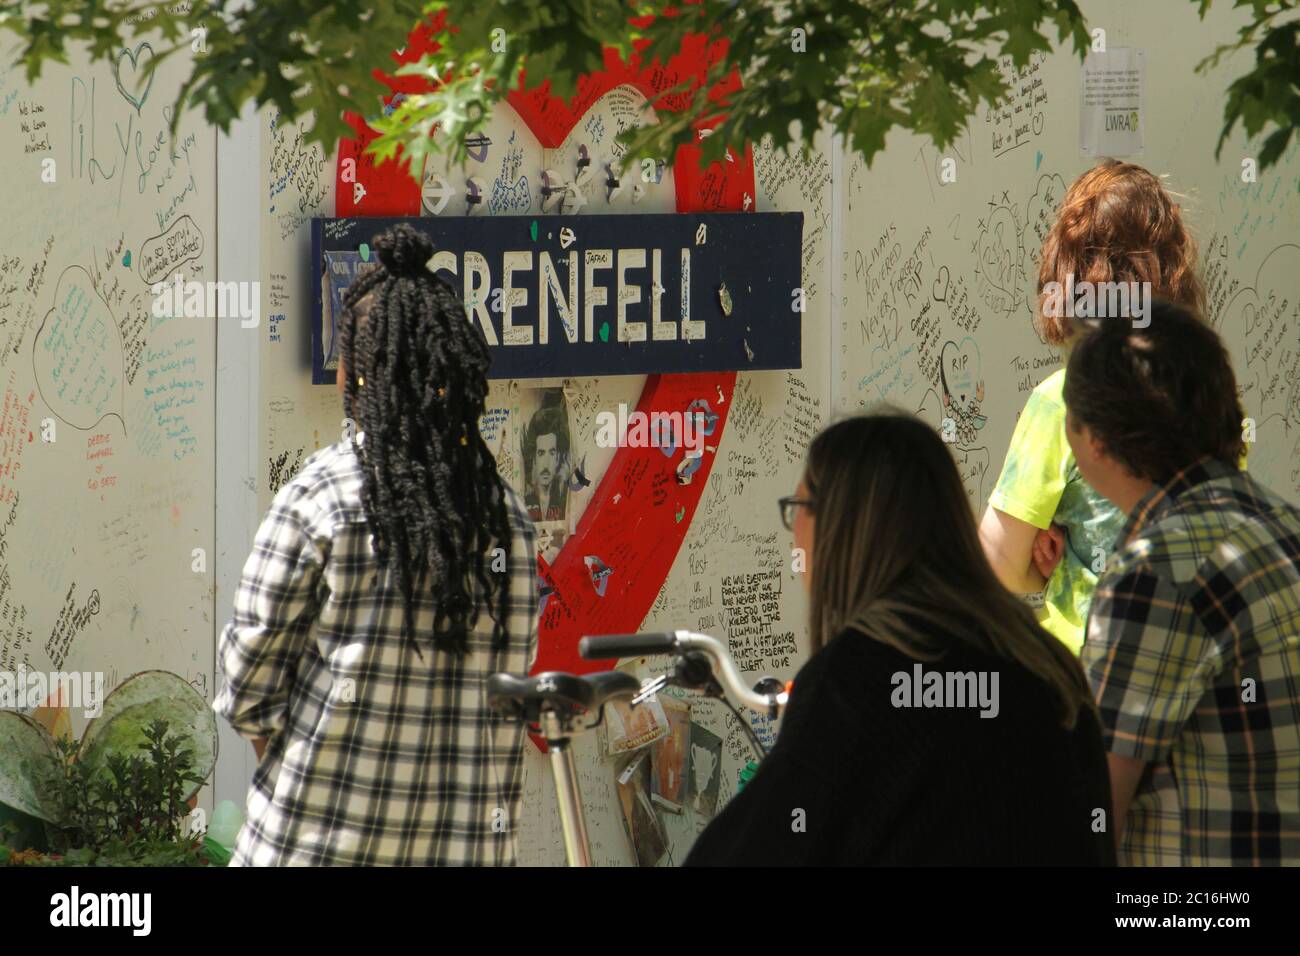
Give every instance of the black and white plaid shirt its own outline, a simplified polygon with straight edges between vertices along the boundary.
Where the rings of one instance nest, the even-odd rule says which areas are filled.
[[[523,729],[488,709],[484,679],[495,671],[526,673],[535,659],[538,599],[534,530],[517,495],[507,492],[512,534],[506,647],[493,649],[491,617],[482,611],[466,656],[443,653],[417,638],[422,656],[401,635],[403,600],[387,571],[372,585],[378,568],[361,502],[361,468],[348,442],[317,451],[275,497],[244,568],[231,619],[220,637],[218,655],[221,682],[213,707],[245,737],[270,739],[249,791],[247,816],[230,865],[514,865],[522,783]],[[416,634],[430,634],[435,607],[426,595],[415,606]]]

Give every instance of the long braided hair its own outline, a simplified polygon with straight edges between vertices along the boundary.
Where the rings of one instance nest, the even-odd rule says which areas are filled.
[[[359,276],[346,291],[339,340],[345,375],[344,412],[364,433],[364,443],[351,442],[363,469],[362,501],[378,563],[391,572],[404,600],[403,637],[413,641],[415,594],[426,588],[437,608],[432,643],[436,648],[457,653],[468,650],[468,631],[476,624],[480,610],[473,585],[480,585],[494,623],[493,638],[499,648],[505,637],[511,536],[504,487],[478,426],[488,390],[489,351],[481,330],[467,319],[463,305],[450,286],[426,267],[434,251],[431,241],[403,222],[371,240],[380,262]],[[504,574],[492,554],[505,559]]]

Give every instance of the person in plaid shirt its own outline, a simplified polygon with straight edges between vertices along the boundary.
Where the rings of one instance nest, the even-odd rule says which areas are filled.
[[[1300,863],[1300,560],[1300,512],[1236,467],[1243,450],[1243,415],[1229,358],[1216,332],[1183,309],[1159,302],[1145,330],[1118,319],[1103,320],[1072,349],[1066,379],[1067,434],[1083,477],[1129,516],[1092,601],[1082,658],[1099,705],[1108,753],[1120,863],[1131,865],[1248,865]]]
[[[487,393],[488,351],[480,329],[468,321],[455,291],[425,267],[434,250],[428,240],[403,224],[371,241],[380,262],[348,288],[340,331],[340,378],[345,414],[361,432],[316,453],[277,494],[257,536],[217,651],[222,681],[213,707],[258,748],[259,761],[231,865],[513,865],[522,786],[523,728],[488,708],[484,680],[495,671],[527,672],[535,658],[538,605],[533,528],[521,500],[502,480],[478,429]]]

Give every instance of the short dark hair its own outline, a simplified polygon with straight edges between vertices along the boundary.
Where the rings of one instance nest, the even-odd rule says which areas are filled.
[[[566,417],[563,408],[548,404],[536,411],[525,428],[522,439],[526,477],[526,481],[531,482],[534,456],[538,439],[541,435],[556,434],[557,453],[563,458],[568,455],[570,448],[570,439]]]
[[[568,421],[564,421],[564,409],[553,406],[547,406],[537,410],[524,429],[524,453],[529,461],[537,449],[537,440],[545,434],[555,434],[555,447],[563,455],[568,455]]]
[[[1068,413],[1100,439],[1108,454],[1135,475],[1162,484],[1205,455],[1237,465],[1243,453],[1243,415],[1230,358],[1218,334],[1188,309],[1158,299],[1152,303],[1147,328],[1136,328],[1130,321],[1110,318],[1091,321],[1070,352],[1063,393]]]

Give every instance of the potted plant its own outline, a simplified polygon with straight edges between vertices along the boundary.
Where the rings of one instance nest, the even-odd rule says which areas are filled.
[[[32,718],[14,711],[0,712],[0,840],[0,863],[51,865],[201,865],[208,860],[202,839],[189,833],[185,818],[198,791],[215,767],[217,734],[214,715],[201,696],[179,676],[163,671],[146,671],[129,678],[104,699],[102,713],[88,725],[79,743],[67,738],[55,738]],[[44,836],[41,840],[34,820],[43,824]]]

